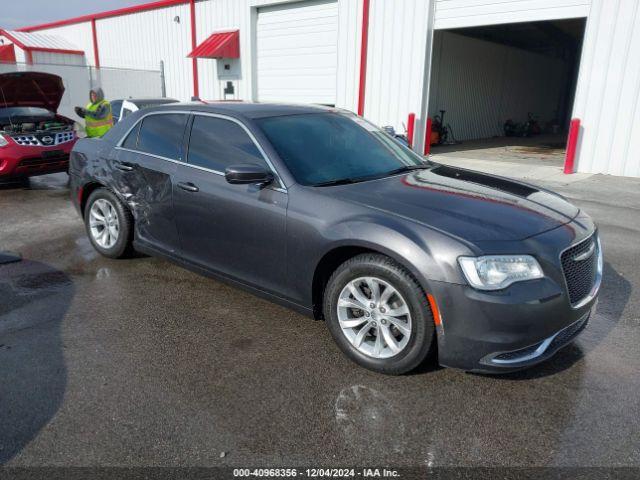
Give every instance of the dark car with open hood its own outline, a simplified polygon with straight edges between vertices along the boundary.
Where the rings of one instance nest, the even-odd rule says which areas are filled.
[[[17,178],[63,171],[67,171],[70,152],[77,138],[72,119],[56,114],[65,90],[61,77],[52,74],[39,72],[12,72],[0,75],[0,179]]]
[[[528,367],[549,358],[585,329],[594,308],[602,279],[603,257],[597,230],[589,216],[556,194],[521,182],[426,161],[381,130],[352,113],[325,107],[238,103],[176,104],[139,111],[122,120],[100,140],[79,140],[72,153],[70,168],[72,199],[85,222],[87,234],[95,249],[107,257],[120,258],[135,250],[168,259],[200,273],[224,280],[324,321],[340,349],[358,364],[381,373],[398,374],[412,370],[430,357],[442,365],[473,371],[500,373]]]

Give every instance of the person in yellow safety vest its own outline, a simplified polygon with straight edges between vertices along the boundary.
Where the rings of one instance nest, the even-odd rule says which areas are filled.
[[[77,107],[75,109],[76,113],[81,117],[85,119],[87,137],[101,137],[113,127],[113,116],[110,103],[104,99],[104,94],[101,88],[95,88],[90,91],[90,101],[85,108]]]

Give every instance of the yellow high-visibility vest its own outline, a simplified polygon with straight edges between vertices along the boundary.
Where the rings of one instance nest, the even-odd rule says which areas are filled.
[[[103,100],[94,104],[92,103],[87,104],[86,109],[87,113],[85,117],[87,137],[101,137],[113,127],[113,117],[110,102]],[[106,105],[108,109],[108,113],[106,117],[102,119],[97,119],[92,116],[102,105]]]

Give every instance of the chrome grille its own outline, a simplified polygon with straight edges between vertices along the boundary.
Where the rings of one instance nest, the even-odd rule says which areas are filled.
[[[27,146],[54,146],[74,140],[74,131],[66,131],[66,132],[30,134],[28,135],[16,135],[11,137],[18,145]]]
[[[14,136],[12,137],[15,142],[19,145],[26,146],[36,146],[40,145],[40,144],[37,139],[34,135],[22,135],[20,136]]]
[[[594,235],[589,238],[568,249],[562,253],[561,258],[562,267],[565,278],[569,298],[571,305],[575,305],[585,298],[590,295],[596,282],[598,271],[598,265],[599,247],[596,236]]]

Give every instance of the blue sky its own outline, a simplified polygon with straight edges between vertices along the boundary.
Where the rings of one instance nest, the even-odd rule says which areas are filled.
[[[0,28],[12,29],[74,17],[98,12],[147,3],[152,0],[27,0],[2,0],[2,14],[0,18]]]

